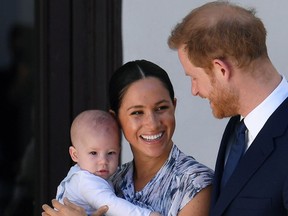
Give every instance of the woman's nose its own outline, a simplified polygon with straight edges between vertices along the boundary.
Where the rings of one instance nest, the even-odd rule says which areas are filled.
[[[154,113],[150,113],[146,115],[145,121],[146,125],[152,128],[156,128],[159,124],[159,120],[158,116]]]

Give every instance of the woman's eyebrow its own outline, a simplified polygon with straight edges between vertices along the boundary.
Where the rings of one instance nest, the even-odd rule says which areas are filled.
[[[133,109],[137,109],[145,107],[142,105],[134,105],[129,107],[128,106],[127,111]]]

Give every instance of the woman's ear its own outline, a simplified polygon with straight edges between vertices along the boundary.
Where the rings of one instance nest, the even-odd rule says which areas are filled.
[[[111,109],[110,108],[108,112],[115,118],[118,123],[118,124],[120,127],[121,129],[121,125],[119,119],[116,115],[115,111],[114,111]]]
[[[69,149],[69,153],[71,157],[72,160],[77,163],[78,161],[77,151],[74,146],[70,146]]]
[[[177,103],[177,98],[174,98],[173,102],[174,108],[175,110]]]
[[[110,108],[108,112],[114,116],[115,118],[116,116],[115,110],[114,112],[112,109],[111,109]]]

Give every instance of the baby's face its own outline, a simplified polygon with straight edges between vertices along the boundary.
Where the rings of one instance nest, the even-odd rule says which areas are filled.
[[[115,172],[119,164],[120,146],[120,142],[118,133],[113,131],[108,132],[100,133],[86,133],[81,140],[81,143],[75,147],[77,151],[78,158],[77,162],[81,169],[87,170],[91,173],[101,177],[107,179]]]

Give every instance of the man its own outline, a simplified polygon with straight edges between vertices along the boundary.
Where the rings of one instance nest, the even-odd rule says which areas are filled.
[[[178,56],[187,76],[191,77],[192,95],[209,99],[211,108],[215,117],[220,118],[231,117],[223,135],[215,167],[215,176],[210,215],[215,216],[225,215],[229,216],[288,215],[288,171],[287,167],[288,161],[288,82],[279,74],[268,57],[266,45],[266,30],[260,19],[255,16],[255,11],[245,9],[227,2],[211,2],[193,10],[173,30],[168,40],[169,47],[178,51]],[[226,182],[221,181],[223,174],[231,164],[229,157],[236,144],[233,145],[234,130],[239,121],[243,118],[247,129],[245,133],[245,147],[243,155],[236,167]]]

